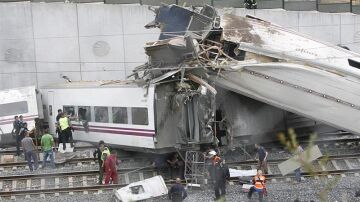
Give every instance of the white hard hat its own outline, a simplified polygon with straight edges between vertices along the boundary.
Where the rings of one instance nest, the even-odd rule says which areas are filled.
[[[208,153],[213,156],[217,154],[217,153],[213,150]]]

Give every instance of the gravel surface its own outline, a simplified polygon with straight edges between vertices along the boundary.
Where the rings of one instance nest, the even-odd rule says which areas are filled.
[[[336,160],[337,165],[338,165],[341,170],[344,169],[348,169],[348,168],[344,160]]]
[[[268,196],[266,197],[266,201],[282,201],[286,202],[298,199],[301,201],[320,201],[319,193],[328,185],[332,184],[336,179],[314,180],[308,178],[299,184],[291,182],[274,183],[268,182],[267,184]],[[360,198],[355,198],[355,189],[360,187],[360,177],[346,177],[344,178],[339,178],[340,181],[335,184],[324,196],[326,196],[328,201],[360,201]],[[76,192],[71,196],[67,194],[56,197],[53,195],[46,195],[45,199],[36,196],[32,196],[31,199],[24,199],[17,196],[17,201],[38,202],[48,201],[61,202],[91,201],[98,202],[112,201],[112,191],[101,194],[96,194],[90,193],[86,195]],[[204,190],[188,190],[189,195],[185,202],[203,202],[213,201],[214,194],[211,188],[209,187]],[[228,184],[227,189],[226,201],[236,202],[249,201],[246,197],[246,193],[242,193],[241,185],[235,185],[229,186]],[[157,202],[168,201],[165,196],[151,200],[146,200],[149,202]],[[252,201],[257,201],[257,195],[254,193]],[[11,201],[7,200],[3,199],[3,201]]]

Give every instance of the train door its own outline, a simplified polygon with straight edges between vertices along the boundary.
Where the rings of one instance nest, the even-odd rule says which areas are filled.
[[[193,96],[186,104],[186,113],[187,121],[186,126],[187,134],[187,138],[189,142],[197,143],[200,141],[199,126],[198,107],[198,98],[197,96]]]
[[[49,128],[51,133],[55,135],[56,135],[56,128],[55,124],[56,120],[55,121],[56,113],[57,113],[54,107],[54,92],[52,91],[48,91],[47,94],[47,112]]]

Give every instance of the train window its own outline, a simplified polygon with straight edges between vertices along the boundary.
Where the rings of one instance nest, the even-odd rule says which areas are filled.
[[[137,125],[148,125],[148,112],[147,108],[139,108],[133,107],[135,108],[131,108],[132,116],[132,124]]]
[[[21,114],[28,113],[28,105],[26,101],[19,101],[21,102],[17,102],[2,104],[0,104],[0,116],[5,116],[16,115]]]
[[[127,124],[128,122],[127,112],[127,108],[125,107],[112,107],[112,111],[113,123],[118,123]]]
[[[94,107],[95,115],[95,122],[98,122],[105,123],[109,122],[108,111],[108,107]]]
[[[75,107],[73,106],[63,106],[63,112],[65,112],[68,116],[73,117],[75,116]]]
[[[89,121],[87,122],[91,121],[91,110],[90,106],[79,106],[78,109],[78,116],[80,121]]]

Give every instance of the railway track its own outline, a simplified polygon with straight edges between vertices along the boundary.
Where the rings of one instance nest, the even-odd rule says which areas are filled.
[[[45,194],[54,194],[58,196],[63,193],[70,194],[74,194],[74,192],[82,192],[83,194],[87,194],[91,192],[100,193],[103,191],[110,190],[124,186],[130,183],[148,178],[158,174],[150,167],[138,167],[134,168],[119,169],[120,184],[107,186],[97,184],[97,177],[98,170],[77,171],[67,172],[45,173],[34,173],[22,175],[8,175],[0,176],[0,197],[10,198],[14,199],[17,196],[21,196],[30,197],[30,195],[39,195],[45,197]],[[313,165],[317,168],[312,174],[304,172],[302,173],[303,177],[308,177],[314,174],[318,177],[324,176],[330,178],[335,175],[359,175],[360,171],[360,166],[356,166],[360,164],[360,154],[349,154],[347,155],[338,155],[328,156],[328,165],[320,165],[319,161],[315,161]],[[288,181],[294,176],[282,176],[277,168],[277,164],[287,159],[280,159],[276,160],[268,160],[269,173],[266,177],[273,181],[283,180]],[[241,161],[228,163],[229,167],[240,169],[250,169],[256,167],[256,161]],[[233,177],[230,182],[235,183],[239,180]],[[166,184],[172,184],[173,181],[166,180]]]

